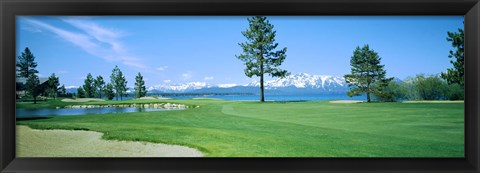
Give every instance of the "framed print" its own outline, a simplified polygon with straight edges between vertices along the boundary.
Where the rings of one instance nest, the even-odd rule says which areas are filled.
[[[1,55],[1,168],[2,172],[211,172],[367,172],[371,171],[406,172],[478,172],[478,74],[479,8],[478,1],[336,1],[175,1],[67,1],[3,1],[1,5],[2,40]]]

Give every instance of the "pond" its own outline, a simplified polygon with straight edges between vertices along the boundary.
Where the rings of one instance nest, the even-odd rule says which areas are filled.
[[[53,109],[49,108],[35,109],[16,109],[16,117],[33,117],[56,116],[71,116],[75,115],[96,114],[118,113],[139,112],[144,112],[161,111],[180,110],[184,110],[184,108],[146,108],[124,107],[103,107],[101,108],[81,108],[73,109],[65,108]]]

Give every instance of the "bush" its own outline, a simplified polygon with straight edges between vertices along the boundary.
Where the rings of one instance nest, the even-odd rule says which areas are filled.
[[[458,84],[448,84],[445,80],[441,78],[437,75],[427,75],[421,74],[414,77],[415,78],[410,77],[404,80],[400,85],[398,92],[402,93],[404,98],[410,100],[464,100],[464,88]]]
[[[441,78],[437,75],[427,75],[421,74],[414,77],[409,77],[402,81],[391,81],[387,86],[382,88],[379,92],[375,94],[374,98],[378,101],[383,101],[387,102],[405,100],[464,100],[464,89],[461,85],[457,84],[448,84],[445,80]]]
[[[415,89],[420,100],[439,100],[446,99],[446,95],[448,88],[446,81],[445,81],[437,75],[426,75],[420,74],[422,75],[417,75],[413,83],[415,87]]]
[[[445,95],[446,95],[447,99],[452,100],[464,100],[464,87],[458,84],[450,84],[449,86],[448,84],[448,89]]]
[[[406,99],[405,92],[403,88],[401,86],[401,82],[394,81],[390,81],[387,86],[380,89],[380,92],[374,95],[375,100],[385,102],[393,102]]]

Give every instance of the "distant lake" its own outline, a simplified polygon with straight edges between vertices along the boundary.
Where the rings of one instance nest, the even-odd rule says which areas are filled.
[[[323,100],[364,100],[367,98],[364,96],[359,96],[349,97],[348,95],[344,94],[307,94],[303,95],[299,94],[300,95],[265,95],[265,100],[280,101],[300,101]],[[169,98],[181,99],[204,98],[210,98],[226,100],[245,100],[252,101],[259,100],[260,95],[204,95],[198,96],[200,95],[194,95],[190,96],[186,95],[187,96],[170,96]]]
[[[147,108],[116,107],[115,107],[110,107],[106,108],[78,108],[74,109],[68,108],[53,109],[49,108],[35,109],[16,109],[16,117],[31,117],[54,116],[68,116],[90,114],[98,114],[117,113],[140,112],[164,111],[167,110],[179,110],[177,109]],[[345,94],[306,94],[302,95],[301,94],[297,95],[265,95],[265,101],[300,101],[323,100],[364,100],[366,96],[360,96],[350,97]],[[259,100],[259,95],[235,95],[195,95],[173,96],[169,96],[169,98],[180,99],[182,100],[196,98],[209,98],[227,100],[251,101],[255,101]],[[132,99],[132,97],[125,97],[121,100],[127,100]]]
[[[50,108],[34,109],[16,109],[16,117],[32,117],[55,116],[72,116],[76,115],[95,114],[120,113],[137,112],[150,112],[155,111],[178,110],[182,110],[180,109],[176,109],[154,108],[134,108],[126,107],[128,108],[122,107],[107,107],[105,108],[66,108],[54,109]]]

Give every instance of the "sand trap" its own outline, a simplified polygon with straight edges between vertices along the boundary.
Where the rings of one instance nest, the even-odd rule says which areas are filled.
[[[101,139],[102,133],[89,131],[57,130],[40,130],[32,129],[27,126],[16,126],[17,153],[17,157],[200,157],[204,155],[197,150],[192,148],[181,146],[161,144],[142,142],[121,141],[107,140]]]
[[[456,100],[452,101],[448,100],[420,100],[418,101],[404,101],[401,103],[464,103],[464,101],[462,100]]]
[[[142,97],[137,99],[144,100],[161,100],[170,99],[172,98],[160,97],[157,98],[153,97]]]
[[[73,99],[65,98],[67,99],[63,99],[60,101],[67,102],[83,102],[98,101],[104,101],[106,100],[95,98],[81,98]]]
[[[333,100],[335,101],[330,101],[330,103],[360,103],[364,101],[359,100]]]

